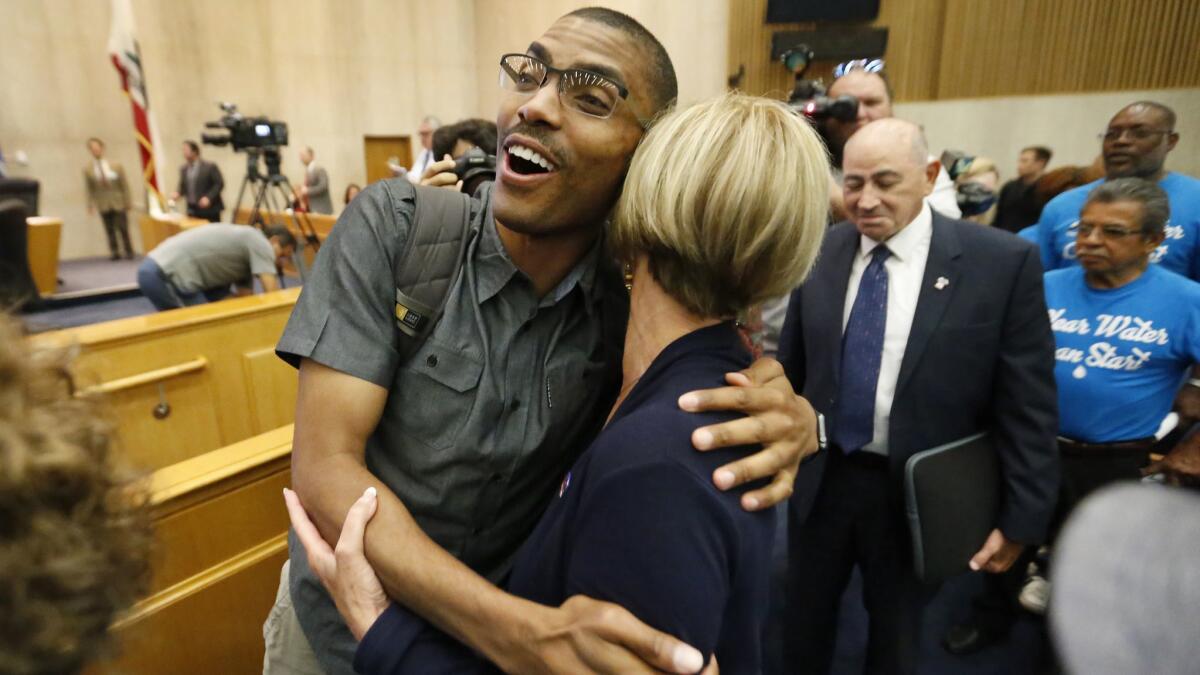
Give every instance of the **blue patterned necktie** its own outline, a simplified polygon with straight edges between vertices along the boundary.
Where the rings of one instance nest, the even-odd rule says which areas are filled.
[[[880,373],[886,321],[888,290],[888,275],[884,264],[891,252],[883,245],[878,245],[871,253],[872,259],[864,271],[843,336],[840,386],[836,405],[832,440],[846,453],[857,451],[873,440],[876,390]]]

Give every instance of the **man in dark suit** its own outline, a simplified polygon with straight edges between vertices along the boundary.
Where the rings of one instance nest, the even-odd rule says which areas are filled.
[[[868,673],[911,672],[915,667],[920,610],[934,591],[915,580],[902,498],[902,472],[907,458],[917,452],[988,429],[995,435],[1003,474],[1004,500],[996,527],[969,565],[996,574],[1009,568],[1025,547],[1043,540],[1054,504],[1058,482],[1053,340],[1044,299],[1039,254],[1030,243],[997,230],[940,216],[922,201],[933,187],[940,165],[930,160],[919,127],[899,119],[885,119],[868,124],[846,143],[844,197],[851,220],[831,228],[812,276],[793,294],[781,338],[779,356],[793,383],[827,421],[829,447],[802,468],[789,509],[789,577],[785,631],[785,670],[790,673],[826,673],[832,656],[839,599],[856,564],[861,569],[870,624],[867,661]]]
[[[222,175],[216,164],[201,159],[199,146],[195,141],[188,140],[183,143],[183,154],[185,163],[180,172],[180,179],[177,191],[173,194],[172,199],[177,200],[182,196],[186,197],[187,213],[190,217],[200,218],[213,222],[219,221],[223,205],[221,194],[224,186]]]

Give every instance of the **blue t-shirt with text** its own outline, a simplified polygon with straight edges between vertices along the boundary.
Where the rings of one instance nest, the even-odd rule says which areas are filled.
[[[1170,410],[1179,386],[1191,366],[1200,361],[1200,284],[1152,265],[1135,281],[1115,289],[1096,289],[1087,285],[1082,267],[1051,271],[1045,275],[1046,300],[1056,344],[1055,378],[1058,390],[1060,434],[1073,440],[1096,443],[1125,441],[1151,437]]]
[[[1160,264],[1163,268],[1200,281],[1200,180],[1183,174],[1169,173],[1158,183],[1167,194],[1170,206],[1170,215],[1166,228],[1166,238],[1151,257],[1151,261]],[[1089,194],[1105,180],[1102,179],[1059,194],[1045,206],[1037,225],[1038,238],[1044,270],[1053,270],[1077,265],[1075,248],[1076,230],[1081,210]]]

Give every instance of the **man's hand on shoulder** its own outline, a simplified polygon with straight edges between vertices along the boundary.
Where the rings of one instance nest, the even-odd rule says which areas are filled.
[[[510,651],[500,655],[489,655],[505,672],[559,674],[584,672],[605,673],[696,673],[704,666],[704,659],[699,651],[666,634],[650,628],[621,606],[578,595],[570,598],[557,609],[530,603],[530,611],[523,612],[522,625]]]
[[[802,459],[818,450],[816,412],[807,400],[796,394],[780,363],[772,358],[763,358],[754,362],[749,369],[726,375],[729,387],[687,393],[678,400],[681,409],[692,412],[730,410],[744,412],[748,417],[721,424],[699,428],[692,435],[693,444],[701,451],[751,444],[763,444],[763,449],[755,454],[717,469],[712,479],[719,489],[725,490],[762,478],[773,479],[766,487],[746,493],[742,498],[742,507],[750,511],[769,508],[789,498]]]

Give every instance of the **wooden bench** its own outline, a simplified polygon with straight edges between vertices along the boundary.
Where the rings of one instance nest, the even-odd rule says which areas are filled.
[[[297,384],[297,373],[274,355],[274,348],[299,294],[299,288],[291,289],[36,335],[29,338],[35,345],[80,349],[74,368],[80,393],[105,395],[114,414],[120,446],[137,466],[155,471],[293,422]]]
[[[264,648],[261,628],[273,604],[282,564],[287,559],[287,517],[281,490],[290,483],[291,424],[157,470],[149,478],[157,549],[151,593],[113,627],[119,650],[115,658],[93,666],[88,673],[118,674],[137,673],[261,673]]]

